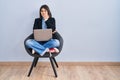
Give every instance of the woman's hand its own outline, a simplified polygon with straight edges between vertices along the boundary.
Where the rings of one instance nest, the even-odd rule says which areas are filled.
[[[51,33],[53,34],[58,31],[56,31],[56,30]]]

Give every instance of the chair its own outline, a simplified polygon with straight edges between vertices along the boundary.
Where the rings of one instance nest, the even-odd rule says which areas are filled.
[[[49,52],[47,52],[42,56],[41,56],[37,53],[35,51],[35,54],[32,54],[32,49],[28,48],[25,44],[26,40],[35,38],[33,37],[33,33],[28,36],[24,41],[24,45],[25,49],[30,56],[34,57],[34,58],[29,71],[28,76],[29,77],[32,71],[33,67],[37,67],[36,66],[38,62],[38,59],[41,58],[49,58],[51,63],[51,65],[53,69],[55,76],[56,77],[57,77],[57,73],[55,68],[55,64],[58,69],[58,65],[55,58],[61,51],[63,46],[63,39],[59,33],[57,31],[54,35],[54,37],[60,41],[60,46],[56,48],[60,49],[59,50],[59,52],[57,53],[52,53],[51,57]]]

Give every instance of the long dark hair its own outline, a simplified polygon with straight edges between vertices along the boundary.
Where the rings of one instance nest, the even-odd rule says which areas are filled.
[[[51,12],[48,6],[46,5],[42,5],[39,11],[39,15],[41,19],[42,18],[41,11],[42,8],[46,9],[48,13],[49,17],[53,17],[52,16]]]

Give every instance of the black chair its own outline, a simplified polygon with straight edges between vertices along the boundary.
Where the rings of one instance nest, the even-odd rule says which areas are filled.
[[[33,33],[27,37],[24,41],[25,50],[26,50],[28,54],[34,57],[33,61],[31,65],[31,67],[29,71],[28,76],[29,77],[32,71],[33,67],[37,67],[36,66],[38,62],[38,59],[41,58],[49,58],[51,63],[51,65],[53,69],[55,76],[56,77],[57,77],[57,73],[54,65],[56,65],[57,69],[58,67],[58,65],[55,58],[61,51],[63,46],[63,39],[61,35],[57,32],[54,34],[54,37],[60,41],[60,46],[56,48],[60,49],[59,50],[59,52],[57,53],[52,53],[51,57],[49,52],[47,52],[42,56],[41,57],[38,53],[34,52],[36,53],[32,54],[32,49],[28,48],[25,44],[26,42],[26,40],[31,39],[33,39],[34,38]]]

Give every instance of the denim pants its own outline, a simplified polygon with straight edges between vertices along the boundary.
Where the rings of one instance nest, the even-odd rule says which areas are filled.
[[[51,39],[43,44],[42,42],[37,42],[36,40],[32,39],[28,39],[26,42],[26,46],[29,48],[31,48],[40,54],[42,54],[46,49],[47,48],[54,48],[59,46],[60,44],[59,40],[55,39]]]

